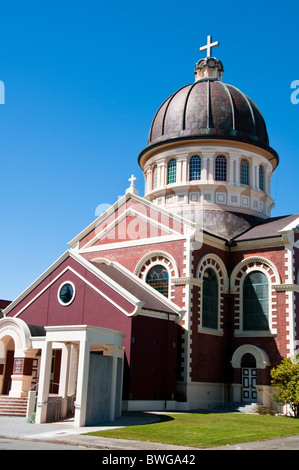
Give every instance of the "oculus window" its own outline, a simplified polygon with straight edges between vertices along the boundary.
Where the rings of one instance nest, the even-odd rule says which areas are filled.
[[[65,282],[65,283],[61,285],[58,291],[58,299],[60,303],[61,304],[65,306],[71,304],[74,299],[75,295],[75,288],[73,283],[69,282]]]
[[[260,331],[264,331],[269,330],[269,286],[267,277],[263,272],[257,271],[253,271],[246,276],[243,285],[243,330]]]

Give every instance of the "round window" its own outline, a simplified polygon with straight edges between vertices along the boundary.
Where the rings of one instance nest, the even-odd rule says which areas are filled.
[[[70,304],[73,300],[75,295],[75,288],[73,284],[69,282],[66,282],[60,286],[58,293],[58,299],[61,304],[65,306]]]

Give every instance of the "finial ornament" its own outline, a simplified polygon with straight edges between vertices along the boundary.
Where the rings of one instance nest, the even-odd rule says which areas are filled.
[[[210,34],[207,38],[207,44],[204,46],[200,47],[200,51],[208,50],[207,51],[207,58],[210,57],[211,57],[211,49],[219,45],[219,42],[217,41],[213,43],[212,41],[212,37]]]
[[[131,183],[131,187],[134,188],[135,186],[135,182],[137,179],[132,173],[131,178],[130,178],[127,180]]]
[[[135,186],[135,181],[138,179],[132,174],[130,178],[128,180],[131,184],[129,188],[126,190],[126,194],[127,193],[138,195],[138,191]]]

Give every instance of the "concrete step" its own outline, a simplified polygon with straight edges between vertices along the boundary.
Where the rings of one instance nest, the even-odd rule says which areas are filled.
[[[27,408],[27,398],[19,398],[4,396],[0,396],[0,415],[22,416],[26,416]]]
[[[214,408],[214,410],[226,412],[235,412],[251,414],[255,413],[257,408],[261,405],[260,403],[240,402],[228,402],[230,403],[225,403]]]

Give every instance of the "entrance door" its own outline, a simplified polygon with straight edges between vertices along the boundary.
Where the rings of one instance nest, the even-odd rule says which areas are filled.
[[[256,381],[256,376],[257,370],[254,368],[242,368],[242,400],[248,402],[256,402],[257,398]]]
[[[13,373],[14,355],[14,351],[12,350],[8,350],[6,355],[5,366],[5,370],[3,387],[2,394],[7,396],[11,388],[11,376]]]

